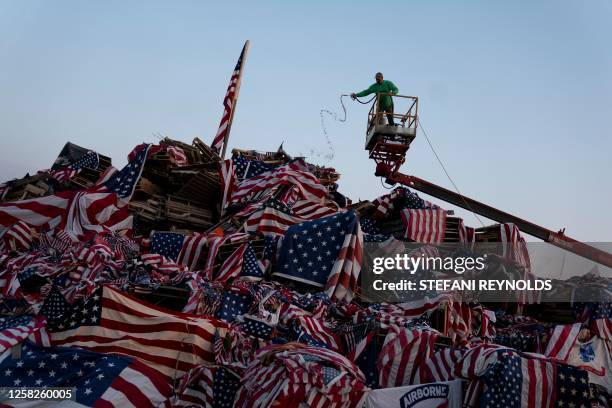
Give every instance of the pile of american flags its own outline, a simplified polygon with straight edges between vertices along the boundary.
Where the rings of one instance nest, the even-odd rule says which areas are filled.
[[[235,151],[231,159],[212,158],[208,164],[194,163],[192,154],[179,144],[141,144],[130,153],[125,169],[100,168],[100,155],[87,149],[65,158],[35,180],[49,187],[31,197],[15,195],[19,180],[3,183],[0,205],[0,387],[75,387],[75,401],[82,406],[145,406],[260,407],[275,406],[360,407],[367,403],[370,390],[392,390],[402,386],[463,380],[464,402],[472,406],[520,406],[541,407],[598,403],[606,392],[606,381],[567,361],[587,343],[586,332],[609,348],[612,335],[610,308],[597,308],[597,314],[581,312],[578,324],[556,326],[445,296],[397,304],[368,302],[360,297],[359,284],[365,242],[391,243],[402,240],[434,245],[450,240],[448,212],[403,187],[375,200],[355,204],[338,192],[338,176],[334,169],[315,166],[300,158],[294,159],[281,149],[276,152]],[[206,228],[187,228],[185,223],[164,222],[162,231],[140,221],[138,213],[129,210],[135,195],[152,184],[141,175],[163,176],[149,168],[153,158],[167,157],[173,181],[213,168],[219,183],[207,199],[207,208],[216,208],[214,223]],[[499,225],[500,240],[514,242],[518,250],[502,255],[528,270],[529,259],[516,226]],[[454,233],[467,249],[475,241],[476,231],[458,222]],[[516,329],[536,333],[537,340],[526,344],[512,343]],[[585,363],[598,373],[606,363],[599,356]],[[16,401],[0,400],[1,404],[15,405]]]

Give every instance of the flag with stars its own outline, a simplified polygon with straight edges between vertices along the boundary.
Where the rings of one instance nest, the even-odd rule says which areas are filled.
[[[42,348],[30,343],[24,344],[18,357],[12,356],[10,350],[0,356],[0,387],[68,387],[73,389],[75,393],[73,401],[79,406],[130,407],[156,407],[165,402],[172,395],[172,388],[163,376],[132,357],[103,354],[75,348],[62,347]],[[16,400],[4,402],[14,402],[18,406],[22,406]]]
[[[561,407],[568,407],[570,402],[576,407],[589,406],[587,394],[586,398],[583,393],[588,390],[588,378],[586,372],[543,358],[529,358],[519,355],[505,352],[500,354],[498,359],[487,371],[484,376],[485,386],[481,401],[481,407],[520,407],[535,408],[556,406]]]
[[[274,406],[283,407],[296,407],[300,406],[317,407],[348,407],[357,406],[365,390],[365,378],[357,366],[340,354],[324,348],[308,346],[290,347],[272,345],[260,349],[249,364],[242,379],[242,384],[236,396],[235,406],[264,407]]]
[[[172,407],[196,407],[194,406],[209,408],[229,408],[233,407],[234,398],[240,386],[240,378],[233,372],[227,368],[220,366],[209,366],[203,365],[193,369],[182,378],[172,402]]]
[[[241,325],[241,328],[245,334],[264,340],[270,340],[274,331],[274,327],[271,323],[264,319],[254,316],[248,315],[244,315],[244,321]]]
[[[234,166],[236,178],[240,181],[246,179],[257,176],[268,171],[273,169],[275,166],[271,164],[266,163],[262,161],[254,160],[247,160],[243,155],[238,155],[232,158]]]
[[[181,251],[185,237],[183,234],[171,232],[154,232],[150,238],[150,252],[156,254],[162,255],[171,260],[176,262]]]
[[[244,223],[244,230],[251,233],[259,233],[265,236],[281,237],[290,226],[307,221],[309,219],[294,215],[289,207],[285,204],[276,199],[272,198],[266,201],[255,211],[251,211]]]
[[[51,332],[51,344],[61,346],[76,346],[99,352],[116,353],[136,357],[171,380],[178,379],[193,367],[208,362],[214,361],[213,348],[213,338],[216,328],[224,334],[226,326],[224,322],[208,317],[178,313],[160,308],[123,293],[109,286],[104,286],[96,289],[89,298],[76,301],[68,312],[64,312],[61,319],[50,319],[48,326]]]
[[[555,407],[590,407],[589,390],[589,382],[588,373],[584,370],[568,365],[560,363],[556,365],[556,394]]]
[[[288,228],[284,236],[278,258],[277,269],[273,274],[277,276],[323,288],[332,300],[346,299],[348,302],[352,299],[361,267],[363,238],[357,216],[352,210],[323,218],[294,225]]]
[[[263,269],[263,265],[257,258],[255,251],[249,242],[243,256],[243,261],[242,270],[240,276],[243,277],[259,278],[263,278],[264,273]]]
[[[223,103],[224,109],[220,124],[216,135],[211,144],[211,148],[216,152],[221,152],[223,146],[227,143],[227,139],[229,135],[229,131],[233,114],[235,108],[237,96],[237,91],[239,87],[239,80],[243,66],[243,62],[247,48],[247,43],[245,43],[237,63],[230,79],[230,81]]]
[[[236,317],[241,316],[248,312],[253,302],[252,296],[248,291],[237,288],[232,288],[224,293],[219,310],[216,317],[229,322],[235,321]]]
[[[147,158],[152,145],[150,144],[145,144],[142,148],[133,150],[136,152],[131,158],[126,166],[120,171],[114,174],[104,185],[109,191],[117,193],[118,197],[126,200],[130,199],[143,171],[145,162]]]
[[[89,151],[82,156],[82,157],[70,164],[66,166],[58,168],[52,169],[49,172],[50,175],[58,181],[62,183],[67,182],[74,177],[84,168],[98,169],[99,161],[99,155],[95,152]]]

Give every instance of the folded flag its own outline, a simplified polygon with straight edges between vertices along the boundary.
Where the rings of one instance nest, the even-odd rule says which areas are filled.
[[[349,301],[352,299],[361,268],[363,239],[357,215],[352,211],[348,211],[312,221],[306,222],[292,226],[286,230],[279,254],[277,265],[277,271],[273,272],[274,275],[324,288],[328,296],[333,300],[345,299]]]
[[[99,288],[88,298],[75,303],[68,312],[63,313],[63,318],[50,320],[51,341],[52,345],[76,346],[96,351],[128,355],[138,358],[170,379],[176,379],[197,365],[214,361],[213,348],[213,338],[216,328],[224,333],[226,325],[222,322],[212,318],[172,312],[144,302],[108,286]]]
[[[163,376],[132,357],[103,354],[75,348],[62,347],[42,348],[30,343],[23,344],[19,357],[14,357],[8,349],[0,358],[0,370],[4,375],[0,376],[0,387],[65,387],[72,388],[74,393],[72,404],[80,406],[94,407],[158,407],[172,395],[172,388]],[[21,400],[8,400],[9,405],[21,406]]]

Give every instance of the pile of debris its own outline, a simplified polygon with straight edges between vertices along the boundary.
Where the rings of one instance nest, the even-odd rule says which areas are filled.
[[[110,158],[68,142],[51,168],[0,185],[0,356],[0,387],[75,387],[77,403],[89,406],[98,403],[185,406],[386,406],[409,396],[419,387],[444,385],[444,391],[419,391],[433,403],[478,404],[520,405],[541,406],[571,402],[578,405],[604,404],[612,390],[612,383],[605,370],[611,369],[612,314],[609,303],[573,305],[558,322],[527,298],[523,303],[483,304],[444,293],[392,304],[367,297],[360,289],[364,245],[390,246],[403,242],[419,243],[421,251],[444,251],[444,245],[460,245],[468,253],[476,242],[511,242],[518,249],[490,257],[485,274],[512,265],[520,274],[529,274],[529,257],[517,227],[507,224],[470,229],[462,219],[402,187],[377,199],[355,203],[338,191],[340,175],[335,169],[311,164],[301,157],[293,158],[280,147],[275,153],[235,149],[226,161],[196,137],[191,145],[166,138],[155,144],[140,144],[128,155],[128,165],[120,171],[112,166]],[[605,353],[578,363],[586,344]],[[592,278],[593,287],[611,284]]]

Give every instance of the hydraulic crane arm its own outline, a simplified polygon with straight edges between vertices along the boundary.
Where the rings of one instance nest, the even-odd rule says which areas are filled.
[[[510,214],[417,177],[403,174],[398,171],[404,160],[411,143],[415,137],[418,122],[418,98],[413,96],[391,95],[399,102],[407,100],[409,108],[405,114],[392,113],[392,117],[401,121],[401,126],[388,126],[383,123],[383,115],[389,115],[381,110],[378,102],[379,94],[368,115],[365,149],[369,151],[369,157],[377,163],[375,175],[385,177],[389,183],[394,184],[399,183],[407,186],[501,223],[513,223],[523,232],[541,239],[551,244],[606,266],[612,268],[612,254],[575,240],[564,235],[563,231],[555,232]]]
[[[452,204],[501,223],[513,223],[522,231],[559,247],[606,266],[612,268],[612,254],[580,242],[566,236],[561,232],[555,232],[475,200],[414,176],[407,175],[397,172],[390,174],[386,173],[387,182],[394,184],[399,183],[435,197]]]

